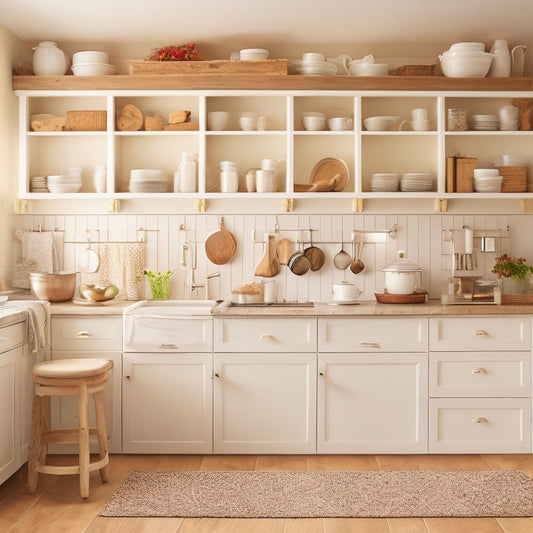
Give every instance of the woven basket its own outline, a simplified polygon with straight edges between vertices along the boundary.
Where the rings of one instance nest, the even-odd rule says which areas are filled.
[[[506,294],[502,293],[501,298],[502,304],[513,305],[529,305],[533,304],[533,294]]]
[[[67,111],[67,117],[71,131],[105,131],[107,128],[107,111],[91,110],[89,111]]]
[[[527,192],[528,188],[528,178],[527,167],[517,166],[499,166],[499,172],[502,177],[502,185],[501,192]]]
[[[401,76],[431,76],[435,75],[436,65],[432,64],[433,65],[406,65],[396,68],[396,75]]]

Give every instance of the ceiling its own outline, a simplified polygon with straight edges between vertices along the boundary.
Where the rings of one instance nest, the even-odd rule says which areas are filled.
[[[117,47],[128,44],[133,47],[142,44],[149,49],[170,44],[194,42],[212,59],[225,58],[228,51],[251,47],[263,47],[271,50],[271,57],[291,57],[291,52],[320,51],[329,46],[324,52],[350,53],[355,51],[388,57],[401,55],[407,57],[433,56],[457,41],[482,41],[489,45],[496,39],[506,39],[511,44],[533,44],[533,2],[529,0],[261,0],[198,0],[190,3],[174,0],[93,0],[86,2],[67,0],[0,0],[0,23],[23,41],[34,43],[44,39],[62,43],[99,43]]]

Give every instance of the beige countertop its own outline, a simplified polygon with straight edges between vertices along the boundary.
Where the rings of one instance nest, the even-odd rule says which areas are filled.
[[[112,300],[103,303],[89,302],[82,302],[70,301],[58,303],[52,303],[50,306],[50,313],[52,316],[57,315],[122,315],[124,310],[137,302],[129,300]]]

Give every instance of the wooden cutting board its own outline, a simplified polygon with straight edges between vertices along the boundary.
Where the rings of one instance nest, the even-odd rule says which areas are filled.
[[[207,237],[204,245],[207,258],[213,263],[219,265],[226,264],[232,260],[236,252],[237,247],[235,239],[231,233],[224,227],[224,219],[222,216],[218,229]]]

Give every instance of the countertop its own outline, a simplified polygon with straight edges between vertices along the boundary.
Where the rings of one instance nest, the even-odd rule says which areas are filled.
[[[437,315],[450,316],[479,316],[525,314],[533,314],[533,305],[493,305],[489,304],[457,305],[442,305],[440,300],[431,300],[424,304],[384,304],[373,301],[362,301],[357,305],[331,305],[326,302],[317,302],[312,306],[285,305],[243,306],[231,306],[226,301],[214,307],[212,311],[212,316],[410,316],[433,316]],[[51,304],[50,309],[51,315],[122,315],[124,310],[135,303],[134,301],[112,301],[103,304],[91,303],[92,304],[67,302]]]

